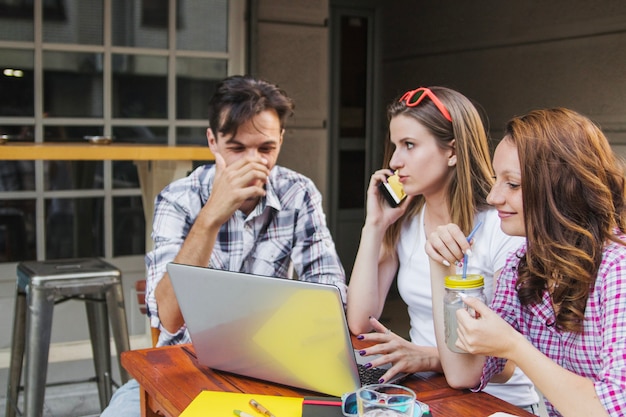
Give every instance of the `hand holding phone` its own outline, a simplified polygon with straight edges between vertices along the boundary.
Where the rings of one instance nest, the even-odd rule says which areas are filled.
[[[404,192],[402,184],[399,181],[398,175],[395,174],[387,178],[387,182],[383,182],[378,185],[379,190],[391,207],[396,208],[406,197],[406,193]]]

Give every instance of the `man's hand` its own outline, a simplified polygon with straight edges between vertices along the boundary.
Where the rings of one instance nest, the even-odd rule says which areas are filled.
[[[265,188],[270,172],[267,159],[259,157],[242,158],[227,166],[222,156],[217,152],[215,156],[216,172],[210,197],[202,212],[209,212],[216,223],[222,224],[226,222],[236,210],[241,208],[245,212],[249,207],[250,211],[256,204],[259,198],[265,196]]]

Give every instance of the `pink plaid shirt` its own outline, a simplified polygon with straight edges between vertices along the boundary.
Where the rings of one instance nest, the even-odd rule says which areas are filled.
[[[555,329],[555,314],[547,291],[539,304],[522,307],[518,298],[515,287],[519,257],[525,254],[526,246],[511,254],[499,278],[495,296],[490,307],[522,334],[543,353],[564,368],[593,381],[598,397],[611,416],[626,416],[626,247],[610,241],[604,248],[602,260],[597,277],[586,304],[584,329],[582,333],[563,332]],[[492,376],[502,371],[505,362],[500,358],[489,357],[485,365],[479,389],[483,388]],[[550,416],[562,415],[546,400],[547,409]],[[619,234],[619,238],[626,241],[626,236]]]

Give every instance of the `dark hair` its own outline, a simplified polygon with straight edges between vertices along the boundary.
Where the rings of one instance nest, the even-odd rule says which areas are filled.
[[[218,132],[224,134],[235,134],[239,126],[265,110],[275,110],[283,130],[287,119],[293,114],[294,104],[284,91],[271,83],[248,76],[235,75],[227,78],[219,83],[214,94],[209,103],[208,115],[210,127],[217,141]]]
[[[604,134],[591,120],[571,110],[560,108],[533,111],[508,122],[503,140],[508,140],[516,145],[520,162],[522,195],[527,251],[518,266],[517,292],[523,305],[540,302],[543,294],[552,284],[552,300],[555,305],[560,305],[556,319],[556,326],[561,329],[574,332],[582,330],[585,309],[590,291],[595,282],[602,259],[603,247],[608,240],[624,244],[615,234],[617,228],[623,233],[626,227],[624,166],[614,154]]]

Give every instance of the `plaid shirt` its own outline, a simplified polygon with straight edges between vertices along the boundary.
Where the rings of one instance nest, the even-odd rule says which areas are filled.
[[[238,209],[221,228],[218,234],[208,267],[218,269],[289,278],[292,265],[300,280],[336,285],[341,290],[342,298],[346,299],[345,273],[337,254],[323,212],[321,195],[311,180],[300,174],[277,165],[272,169],[266,188],[267,194],[247,217]],[[205,165],[194,170],[190,175],[167,186],[156,198],[152,234],[154,249],[146,255],[147,276],[146,301],[152,326],[161,330],[158,346],[191,342],[185,325],[174,334],[167,332],[160,324],[154,290],[166,271],[166,265],[175,258],[201,209],[206,203],[211,192],[215,170],[214,165]]]
[[[598,398],[611,416],[626,416],[626,247],[610,241],[604,248],[602,260],[595,283],[589,295],[584,315],[585,319],[583,333],[558,331],[555,326],[555,313],[546,290],[541,303],[524,307],[520,304],[515,287],[517,277],[516,268],[520,258],[527,251],[525,246],[510,257],[500,276],[495,298],[490,306],[512,326],[527,337],[530,342],[552,360],[564,368],[593,381]],[[505,360],[489,357],[485,365],[480,388],[484,387],[490,378],[501,371]],[[546,400],[547,409],[550,416],[562,415]],[[626,240],[626,236],[619,234],[619,239]]]

